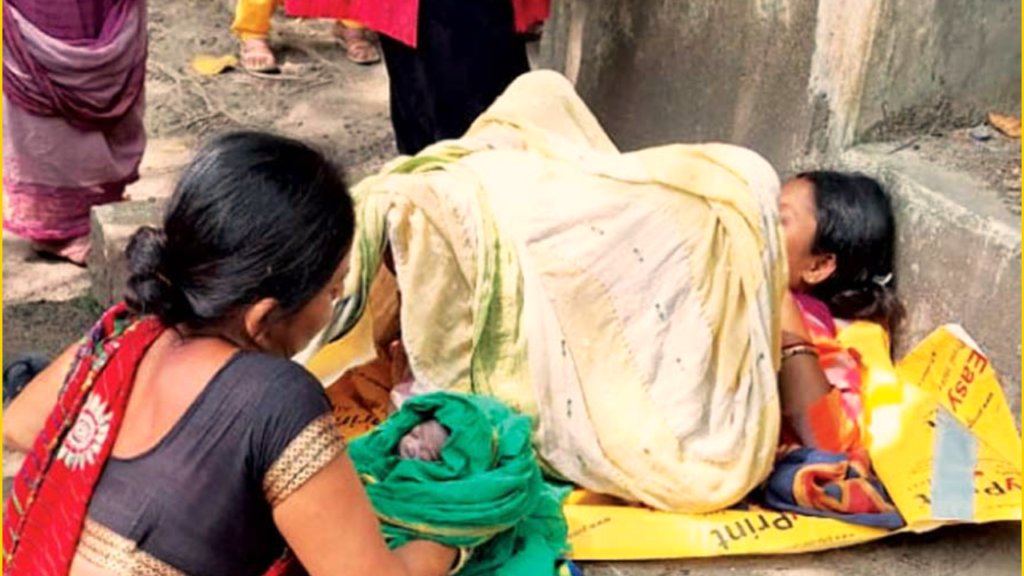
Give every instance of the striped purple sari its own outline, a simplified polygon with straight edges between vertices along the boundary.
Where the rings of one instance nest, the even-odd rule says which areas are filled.
[[[3,4],[3,148],[4,228],[36,241],[63,241],[83,236],[89,232],[89,212],[92,206],[122,200],[126,186],[138,178],[138,168],[145,146],[143,116],[147,45],[145,0],[6,0]]]

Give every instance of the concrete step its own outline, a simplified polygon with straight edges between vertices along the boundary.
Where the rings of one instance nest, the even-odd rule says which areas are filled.
[[[92,210],[91,229],[91,247],[88,266],[91,280],[91,296],[105,308],[124,298],[128,277],[128,269],[125,251],[132,235],[142,226],[158,226],[166,203],[163,199],[152,198],[145,200],[132,201],[95,207]]]
[[[893,196],[898,228],[897,265],[898,290],[908,310],[908,321],[895,339],[897,354],[905,353],[937,327],[947,323],[960,323],[979,343],[992,359],[1019,425],[1021,413],[1021,295],[1020,142],[1003,138],[980,144],[956,132],[947,136],[920,138],[914,145],[872,144],[847,151],[835,164],[841,169],[861,171],[878,178]]]

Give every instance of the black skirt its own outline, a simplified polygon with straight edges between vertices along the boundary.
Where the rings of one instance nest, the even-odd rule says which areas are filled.
[[[461,137],[477,117],[490,106],[515,78],[529,70],[524,36],[515,33],[513,5],[509,0],[419,0],[418,47],[414,49],[388,37],[382,37],[382,47],[390,81],[391,114],[399,153],[411,155],[440,140]]]

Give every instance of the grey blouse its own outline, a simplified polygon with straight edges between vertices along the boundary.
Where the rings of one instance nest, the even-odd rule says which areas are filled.
[[[273,521],[272,509],[345,449],[321,385],[304,368],[287,360],[256,353],[238,353],[220,370],[169,433],[151,450],[133,459],[109,459],[94,494],[78,552],[88,560],[122,575],[258,576],[267,570],[287,549]]]

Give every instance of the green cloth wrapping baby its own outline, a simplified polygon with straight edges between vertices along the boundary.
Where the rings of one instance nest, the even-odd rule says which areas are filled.
[[[500,402],[488,398],[447,393],[436,393],[407,399],[400,410],[372,432],[352,442],[349,452],[381,521],[385,537],[392,549],[414,539],[427,539],[455,547],[473,549],[468,563],[458,572],[462,575],[537,576],[557,574],[556,563],[567,548],[567,527],[560,507],[569,490],[544,482],[530,441],[531,423],[527,417],[516,414]]]

